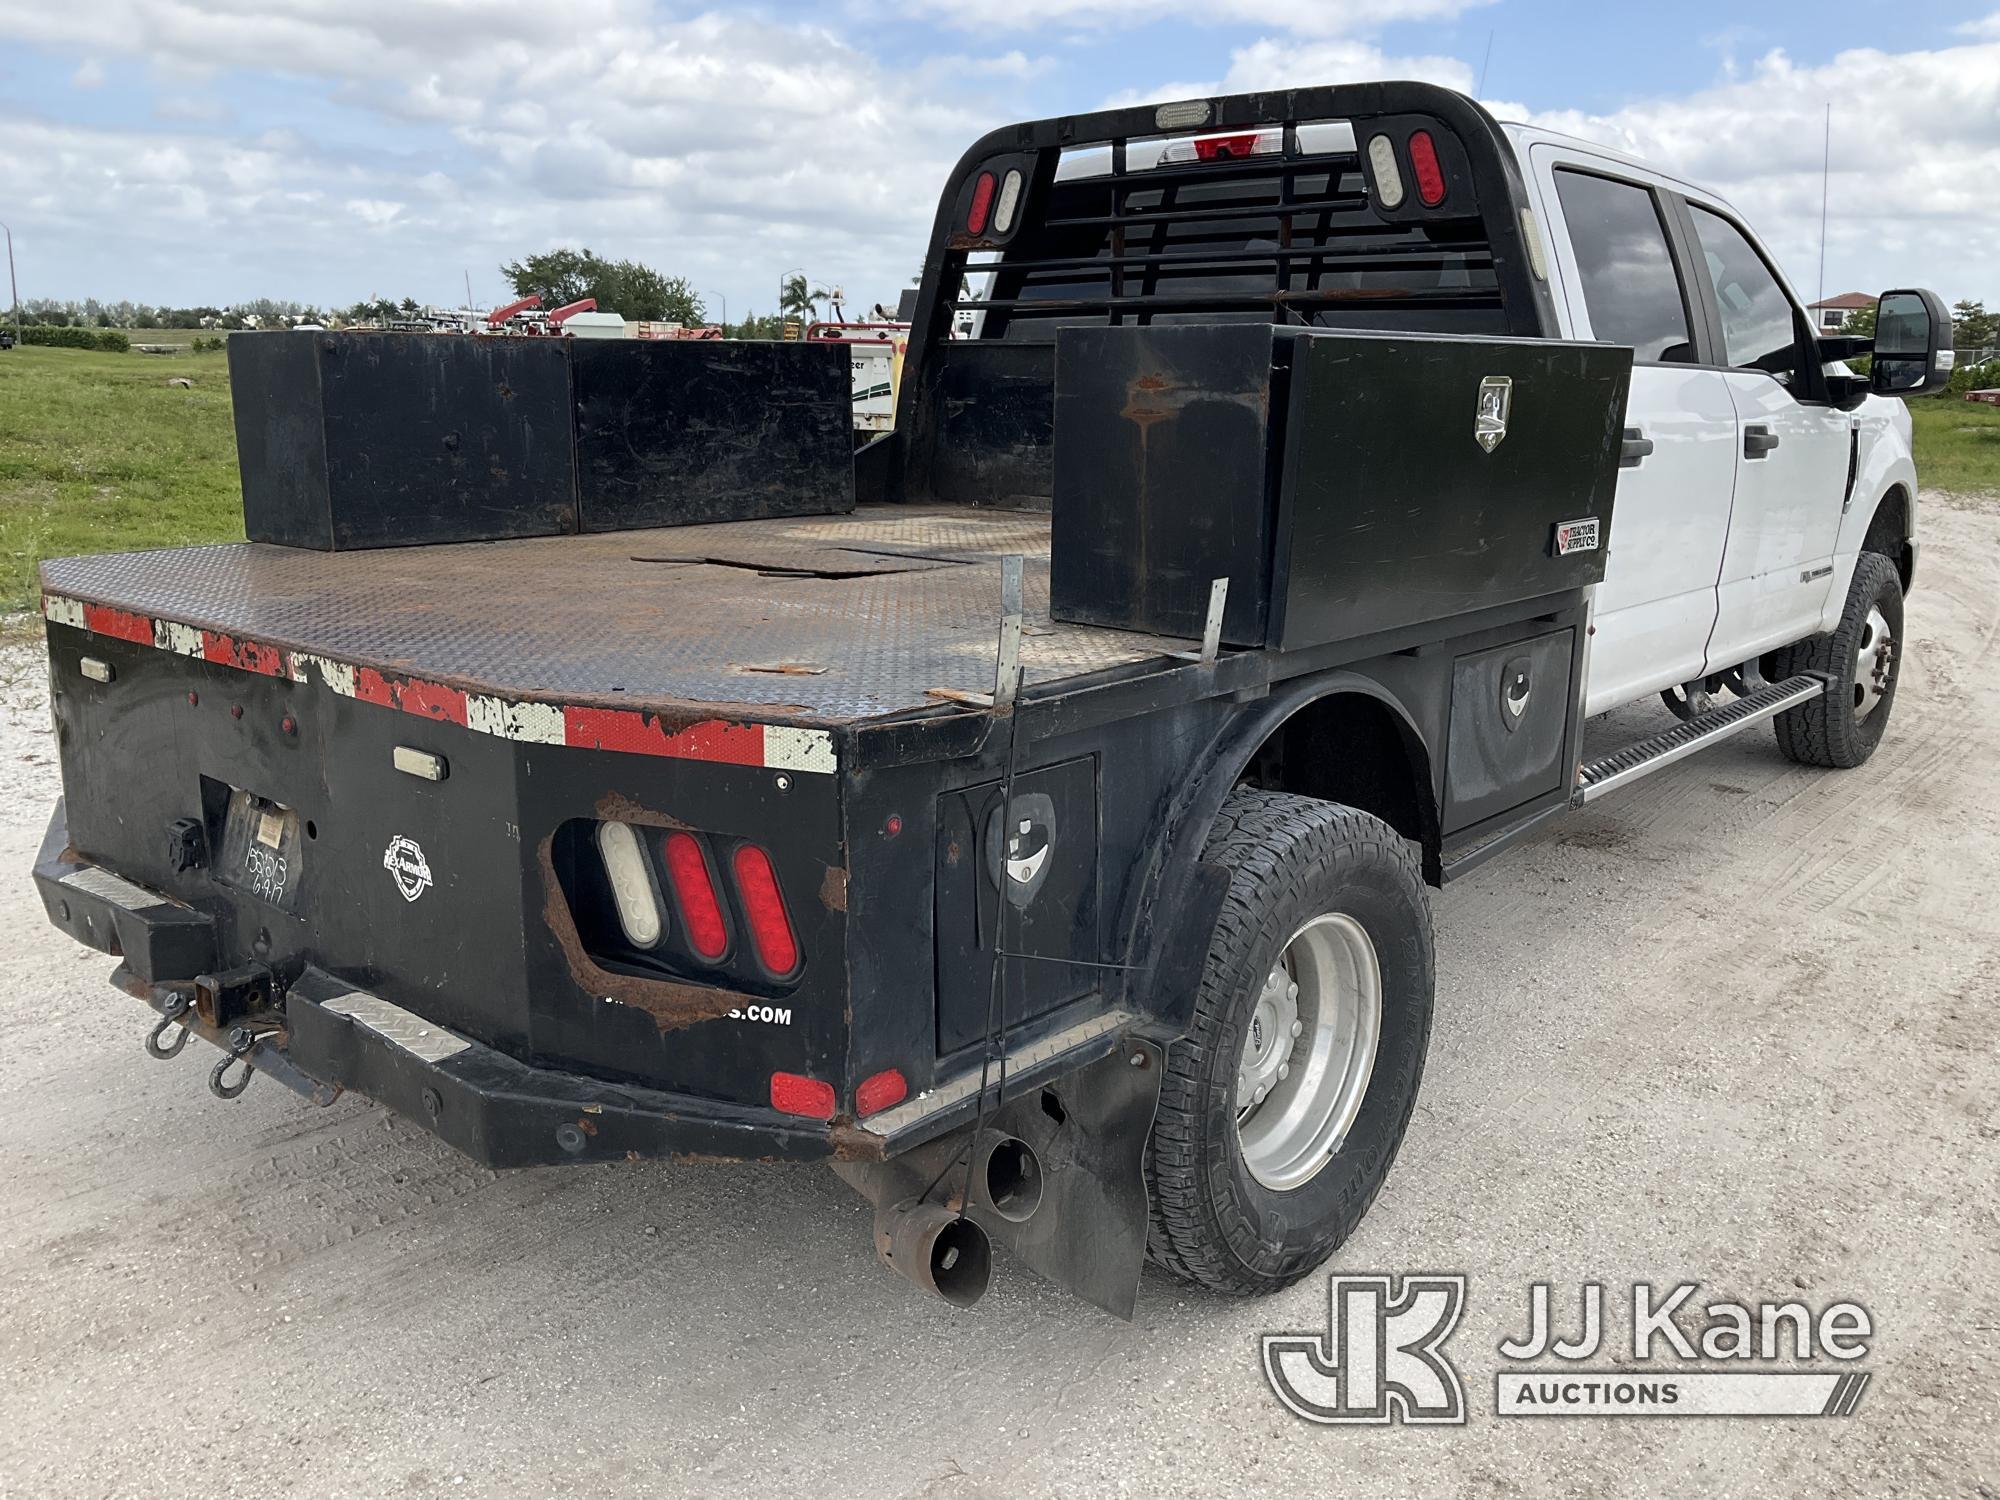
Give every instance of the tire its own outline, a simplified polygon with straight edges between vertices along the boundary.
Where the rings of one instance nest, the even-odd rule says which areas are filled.
[[[1854,768],[1867,760],[1881,742],[1894,703],[1904,636],[1904,606],[1899,574],[1893,562],[1879,553],[1860,553],[1841,621],[1832,633],[1816,636],[1775,653],[1773,681],[1808,671],[1829,674],[1833,683],[1826,694],[1780,715],[1773,721],[1779,748],[1789,759],[1802,764],[1831,768]],[[1888,639],[1880,639],[1885,624]]]
[[[1348,1238],[1373,1203],[1404,1137],[1421,1080],[1434,1009],[1433,935],[1427,895],[1416,858],[1400,835],[1374,816],[1345,806],[1279,793],[1238,789],[1224,804],[1203,856],[1230,869],[1230,884],[1209,949],[1190,1032],[1169,1049],[1161,1098],[1146,1157],[1150,1258],[1180,1277],[1216,1292],[1244,1297],[1277,1291],[1308,1275]],[[1286,1135],[1284,1120],[1310,1121],[1318,1091],[1307,1091],[1320,1045],[1337,1057],[1341,1025],[1320,1024],[1366,1007],[1327,996],[1367,993],[1363,949],[1372,950],[1380,1004],[1372,1062],[1353,1104],[1354,1082],[1343,1091],[1351,1116],[1329,1155],[1322,1134],[1302,1124]],[[1270,1062],[1267,1038],[1289,1028],[1265,1025],[1258,1011],[1275,969],[1292,974],[1298,1020],[1314,1017],[1285,1056],[1300,1061],[1296,1075],[1277,1082],[1238,1129],[1239,1086]],[[1311,976],[1328,973],[1359,978],[1329,991]],[[1277,1188],[1258,1178],[1260,1170],[1288,1184]]]

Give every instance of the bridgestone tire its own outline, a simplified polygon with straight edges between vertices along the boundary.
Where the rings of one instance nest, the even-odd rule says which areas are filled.
[[[1802,764],[1832,768],[1854,768],[1867,760],[1882,740],[1894,701],[1904,640],[1904,604],[1899,575],[1893,562],[1879,553],[1860,553],[1841,621],[1832,633],[1816,636],[1775,653],[1773,681],[1808,671],[1826,673],[1834,679],[1827,694],[1780,715],[1773,721],[1778,745],[1787,758]],[[1894,649],[1886,688],[1868,716],[1858,721],[1854,716],[1855,662],[1872,610],[1887,620]]]
[[[1204,855],[1230,868],[1230,885],[1210,946],[1190,1033],[1171,1047],[1146,1162],[1150,1258],[1180,1277],[1216,1292],[1247,1297],[1277,1291],[1307,1276],[1349,1237],[1380,1190],[1406,1131],[1421,1080],[1433,1014],[1433,936],[1428,901],[1417,860],[1404,840],[1383,821],[1353,808],[1281,793],[1238,790],[1224,803]],[[1373,946],[1381,977],[1381,1025],[1373,1070],[1346,1139],[1316,1175],[1290,1191],[1273,1191],[1254,1179],[1245,1163],[1237,1129],[1236,1075],[1259,990],[1296,932],[1322,913],[1345,913],[1361,926]]]

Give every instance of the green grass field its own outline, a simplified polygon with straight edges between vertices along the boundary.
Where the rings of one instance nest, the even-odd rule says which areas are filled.
[[[0,352],[0,615],[34,607],[37,563],[46,556],[238,538],[242,529],[226,358],[218,353],[161,357],[22,347]],[[168,385],[174,376],[193,380],[192,390]]]
[[[220,353],[150,356],[26,347],[0,352],[0,616],[34,607],[37,563],[47,556],[240,538],[242,529],[226,360]],[[2000,408],[1936,398],[1913,407],[1919,476],[1925,487],[2000,498]],[[169,385],[176,375],[194,380],[192,390]]]
[[[1982,495],[2000,501],[2000,408],[1952,398],[1923,399],[1912,403],[1914,450],[1920,488]]]

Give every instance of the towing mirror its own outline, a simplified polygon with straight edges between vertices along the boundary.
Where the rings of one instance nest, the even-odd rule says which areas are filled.
[[[1917,288],[1884,292],[1879,299],[1869,388],[1877,394],[1908,396],[1929,395],[1946,389],[1954,364],[1952,323],[1940,298],[1933,292]]]

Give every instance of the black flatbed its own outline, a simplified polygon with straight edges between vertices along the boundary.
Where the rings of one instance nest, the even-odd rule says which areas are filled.
[[[410,674],[501,697],[603,703],[639,709],[693,704],[745,706],[767,721],[834,723],[898,715],[992,690],[1003,557],[1025,556],[1024,675],[1029,686],[1154,660],[1189,643],[1122,630],[1052,622],[1048,608],[1049,515],[901,506],[864,507],[847,516],[751,521],[660,530],[344,552],[239,543],[62,559],[42,565],[44,593],[386,672]]]

